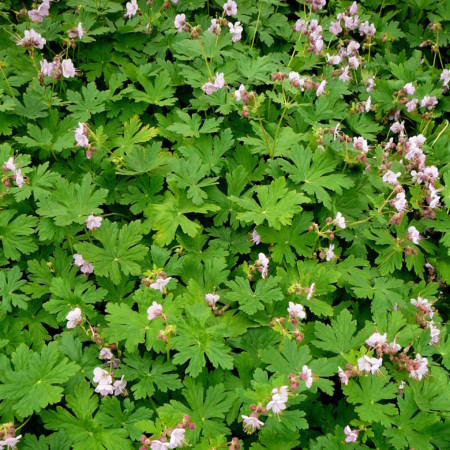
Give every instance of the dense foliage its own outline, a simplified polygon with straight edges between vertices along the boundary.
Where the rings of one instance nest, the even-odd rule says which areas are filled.
[[[445,51],[449,40],[450,0],[281,1],[277,0],[131,0],[4,1],[0,2],[0,162],[3,166],[0,190],[0,448],[75,450],[167,449],[171,448],[264,450],[363,448],[416,449],[450,448],[448,429],[450,348],[444,325],[447,317],[446,290],[450,281],[450,129],[448,120],[450,72]]]

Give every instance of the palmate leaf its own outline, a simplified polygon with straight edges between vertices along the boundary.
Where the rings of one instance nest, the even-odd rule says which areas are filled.
[[[393,403],[379,403],[383,400],[388,400],[396,398],[398,390],[398,385],[389,382],[387,375],[367,375],[358,378],[358,381],[350,379],[347,386],[342,384],[342,389],[349,403],[356,405],[355,410],[358,414],[361,420],[367,422],[380,422],[387,427],[391,424],[393,417],[397,415],[398,411]]]
[[[27,282],[22,279],[22,273],[17,265],[12,268],[13,269],[0,271],[0,286],[1,308],[12,312],[12,306],[27,310],[28,306],[27,302],[31,299],[28,296],[19,292],[21,288]]]
[[[255,314],[258,310],[262,310],[265,308],[265,304],[270,305],[274,302],[282,300],[284,297],[282,292],[279,286],[280,278],[271,276],[264,280],[259,280],[256,284],[253,290],[248,280],[238,276],[234,281],[227,282],[227,286],[231,289],[231,292],[227,292],[227,298],[233,301],[238,301],[240,309],[249,315]]]
[[[72,104],[67,107],[68,110],[72,112],[74,118],[78,121],[83,122],[87,122],[92,116],[105,110],[105,103],[110,97],[110,91],[98,91],[95,82],[90,82],[86,86],[82,86],[81,93],[69,90],[67,92],[67,98]]]
[[[187,318],[177,325],[177,335],[172,339],[173,347],[178,350],[173,359],[174,364],[183,364],[189,361],[185,372],[193,377],[197,377],[205,365],[207,356],[212,365],[217,368],[229,369],[233,369],[233,357],[230,355],[231,349],[224,344],[223,338],[229,334],[222,323],[218,323],[212,316],[208,307],[197,304],[190,307],[186,310]]]
[[[38,207],[37,212],[40,216],[52,218],[57,226],[63,227],[74,223],[83,224],[90,214],[100,214],[102,211],[99,207],[104,201],[108,193],[107,189],[96,189],[91,183],[91,176],[88,172],[82,179],[80,184],[71,183],[64,179],[59,182],[58,189],[53,191],[51,196],[38,201]]]
[[[326,208],[331,209],[332,206],[330,194],[326,191],[334,191],[341,196],[343,189],[347,189],[353,186],[354,182],[349,178],[344,175],[334,173],[338,161],[334,161],[330,155],[317,150],[313,155],[311,149],[296,145],[293,148],[289,156],[293,164],[283,159],[279,159],[280,166],[287,173],[294,183],[298,183],[307,194],[315,196],[319,202],[323,203]]]
[[[79,243],[74,246],[77,252],[82,255],[84,259],[94,265],[94,270],[97,275],[109,277],[116,285],[120,284],[123,275],[138,275],[142,272],[139,262],[143,260],[149,249],[145,246],[139,243],[142,239],[142,226],[140,221],[131,222],[125,225],[119,230],[116,222],[112,223],[106,220],[102,224],[102,225],[96,232],[95,236],[102,246],[101,247],[87,242]]]
[[[28,255],[33,252],[38,248],[33,239],[34,229],[38,222],[39,218],[23,214],[14,218],[16,211],[11,209],[7,210],[0,210],[0,240],[5,257],[12,260],[17,261],[21,258],[21,254]]]
[[[270,185],[260,186],[255,189],[258,198],[258,202],[251,197],[248,193],[241,198],[234,196],[230,196],[231,200],[238,204],[243,211],[238,213],[237,217],[239,221],[259,225],[267,221],[269,226],[276,230],[280,229],[282,225],[291,225],[293,215],[303,210],[298,205],[309,202],[308,198],[301,194],[287,188],[285,179],[281,177],[273,181]]]
[[[130,92],[130,97],[137,102],[143,102],[160,106],[172,106],[177,100],[173,95],[175,92],[175,88],[171,86],[170,77],[163,73],[161,73],[154,78],[154,82],[148,78],[148,75],[139,74],[137,78],[144,89],[144,92],[136,89],[127,88],[127,92]]]
[[[8,368],[2,376],[3,383],[0,387],[0,398],[6,400],[14,400],[13,408],[19,417],[26,417],[61,400],[63,393],[63,384],[80,369],[75,363],[69,362],[66,358],[62,358],[56,343],[51,343],[47,346],[43,346],[39,353],[29,350],[25,344],[20,345],[11,357],[11,362],[14,369]]]
[[[41,415],[46,429],[55,431],[64,430],[70,442],[72,450],[119,450],[117,449],[130,450],[133,448],[131,442],[128,438],[129,434],[129,426],[124,426],[126,422],[123,425],[114,423],[117,426],[113,428],[102,422],[97,416],[93,417],[94,412],[98,409],[98,397],[89,386],[88,382],[82,382],[75,387],[73,395],[66,395],[67,406],[73,413],[64,408],[59,405],[54,411],[44,411]],[[110,409],[106,407],[101,417],[105,418]]]
[[[153,227],[157,232],[154,238],[156,244],[162,246],[168,245],[174,238],[178,228],[181,227],[184,233],[192,237],[196,236],[201,229],[201,225],[189,219],[186,215],[188,213],[204,213],[216,211],[221,207],[210,203],[206,203],[200,206],[196,205],[188,199],[186,194],[173,187],[172,192],[166,191],[164,200],[162,203],[151,205],[145,210],[145,214],[150,217],[153,223]]]
[[[174,391],[182,388],[182,383],[175,372],[175,366],[170,362],[164,362],[164,357],[160,356],[154,359],[149,354],[145,354],[142,358],[138,353],[132,353],[124,359],[125,364],[122,369],[125,379],[131,381],[138,381],[134,383],[129,383],[130,388],[133,393],[136,400],[140,399],[151,398],[157,388],[161,392]]]
[[[229,434],[229,429],[223,424],[226,413],[230,410],[233,398],[232,393],[225,391],[224,385],[220,383],[209,387],[205,393],[205,388],[202,383],[191,378],[187,377],[184,383],[185,387],[183,394],[188,404],[188,407],[178,401],[173,400],[169,403],[157,409],[159,417],[168,423],[174,422],[174,418],[187,414],[196,425],[195,429],[191,436],[193,443],[197,442],[200,436],[209,437],[214,438],[221,434]]]

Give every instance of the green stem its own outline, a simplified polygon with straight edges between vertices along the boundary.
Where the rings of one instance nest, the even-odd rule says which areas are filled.
[[[0,70],[10,91],[13,98],[15,98],[15,96],[11,86],[3,69],[3,62],[0,62]]]
[[[252,49],[255,41],[256,35],[257,32],[260,19],[260,17],[262,9],[262,1],[260,1],[260,5],[258,15],[256,24],[255,29],[252,40],[251,47]]]
[[[198,39],[201,49],[203,57],[205,61],[210,78],[212,79],[213,77],[208,61],[204,48],[203,44],[200,37]]]
[[[273,158],[274,156],[271,155],[271,151],[266,132],[262,122],[261,117],[259,113],[257,102],[255,97],[254,101],[255,103],[255,107],[258,119],[261,127],[266,144],[269,156]]]

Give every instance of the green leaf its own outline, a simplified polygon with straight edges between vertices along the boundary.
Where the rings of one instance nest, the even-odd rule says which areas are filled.
[[[0,387],[0,398],[6,400],[14,400],[13,410],[21,417],[26,417],[61,400],[63,393],[63,384],[80,369],[75,363],[69,362],[66,358],[62,358],[56,343],[51,343],[47,346],[43,346],[40,353],[33,352],[22,343],[11,356],[11,361],[14,368],[6,370],[3,383]]]
[[[268,186],[260,186],[255,189],[258,197],[258,202],[252,198],[252,193],[247,192],[241,199],[235,196],[230,196],[230,199],[239,205],[244,211],[237,214],[238,220],[245,223],[249,223],[259,225],[267,220],[269,226],[276,230],[280,229],[282,225],[290,225],[294,215],[302,210],[300,204],[308,202],[307,197],[287,188],[285,179],[281,177],[275,180]]]
[[[0,271],[0,287],[1,307],[10,312],[12,311],[12,306],[27,310],[28,306],[27,302],[31,299],[27,296],[18,292],[22,286],[26,284],[26,280],[22,280],[22,273],[19,268],[16,266],[9,270],[4,270]]]
[[[68,100],[74,104],[68,106],[67,109],[72,112],[75,120],[82,122],[86,122],[94,115],[104,111],[105,109],[105,103],[110,97],[110,91],[98,91],[95,82],[91,82],[81,88],[82,94],[74,91],[68,90],[67,95]]]
[[[111,222],[104,220],[101,227],[96,231],[95,236],[102,246],[101,247],[87,242],[79,243],[74,246],[77,252],[82,255],[85,260],[93,264],[94,270],[97,275],[109,277],[116,285],[120,284],[123,275],[138,275],[142,272],[139,262],[143,260],[148,251],[148,247],[137,243],[142,241],[142,226],[140,221],[131,222],[123,226],[119,231],[117,222]]]

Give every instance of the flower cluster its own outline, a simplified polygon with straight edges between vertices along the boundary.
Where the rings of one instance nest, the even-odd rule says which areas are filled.
[[[4,423],[0,425],[0,450],[7,449],[16,449],[18,444],[22,437],[22,435],[16,436],[16,430],[13,422],[7,422],[9,423]]]
[[[437,345],[439,341],[440,330],[437,328],[435,323],[432,319],[435,314],[435,310],[433,306],[429,301],[430,300],[417,296],[419,298],[410,300],[411,304],[415,306],[417,310],[416,317],[416,322],[425,328],[430,330],[430,336],[431,338],[430,345]]]
[[[167,294],[166,286],[170,281],[173,277],[168,277],[164,271],[157,271],[149,273],[147,277],[142,278],[142,282],[146,287],[150,287],[152,289],[159,290],[163,294]]]
[[[55,80],[59,80],[62,76],[65,78],[72,78],[79,74],[79,70],[75,68],[71,59],[67,59],[61,60],[57,55],[53,60],[53,62],[49,62],[45,59],[40,61],[40,71],[39,76],[42,81],[45,76],[50,76]]]
[[[94,269],[94,266],[89,262],[84,260],[81,254],[75,254],[73,255],[74,263],[76,266],[80,267],[80,271],[84,274],[89,274],[93,273]]]
[[[202,89],[205,94],[209,95],[216,92],[220,89],[224,87],[226,83],[224,78],[224,74],[222,73],[216,73],[216,75],[213,79],[212,81],[209,81],[202,86]]]
[[[39,49],[43,49],[43,48],[46,43],[46,39],[32,29],[28,30],[24,30],[24,36],[22,39],[18,40],[17,45],[19,45],[23,47],[30,47]]]
[[[21,169],[18,169],[15,162],[13,157],[10,157],[3,165],[2,167],[5,174],[2,179],[3,185],[6,187],[10,187],[10,182],[8,172],[12,172],[11,178],[20,189],[26,180],[25,179],[21,172]]]
[[[191,420],[190,416],[185,415],[180,423],[179,422],[175,428],[166,429],[162,435],[157,439],[150,438],[144,435],[141,437],[140,441],[142,445],[138,450],[164,450],[184,447],[186,444],[185,437],[185,433],[187,429],[191,430],[195,429],[195,424]]]
[[[28,13],[28,17],[29,15],[31,21],[38,23],[41,23],[45,17],[47,17],[49,14],[51,0],[43,0],[39,6],[35,9],[29,10]]]
[[[103,369],[98,367],[93,370],[94,375],[93,382],[98,384],[94,390],[102,396],[113,395],[117,396],[126,394],[126,386],[127,382],[125,381],[123,376],[118,380],[113,381],[114,373]]]
[[[97,149],[89,140],[89,135],[90,129],[87,123],[78,122],[78,128],[76,128],[74,132],[75,136],[76,144],[77,147],[81,147],[86,149],[86,158],[91,159],[93,153],[97,151]]]
[[[258,254],[258,258],[255,262],[254,265],[250,265],[249,268],[249,274],[248,276],[251,281],[253,278],[252,272],[253,273],[257,272],[256,271],[260,272],[263,279],[267,278],[269,269],[269,259],[264,253],[260,253]]]

